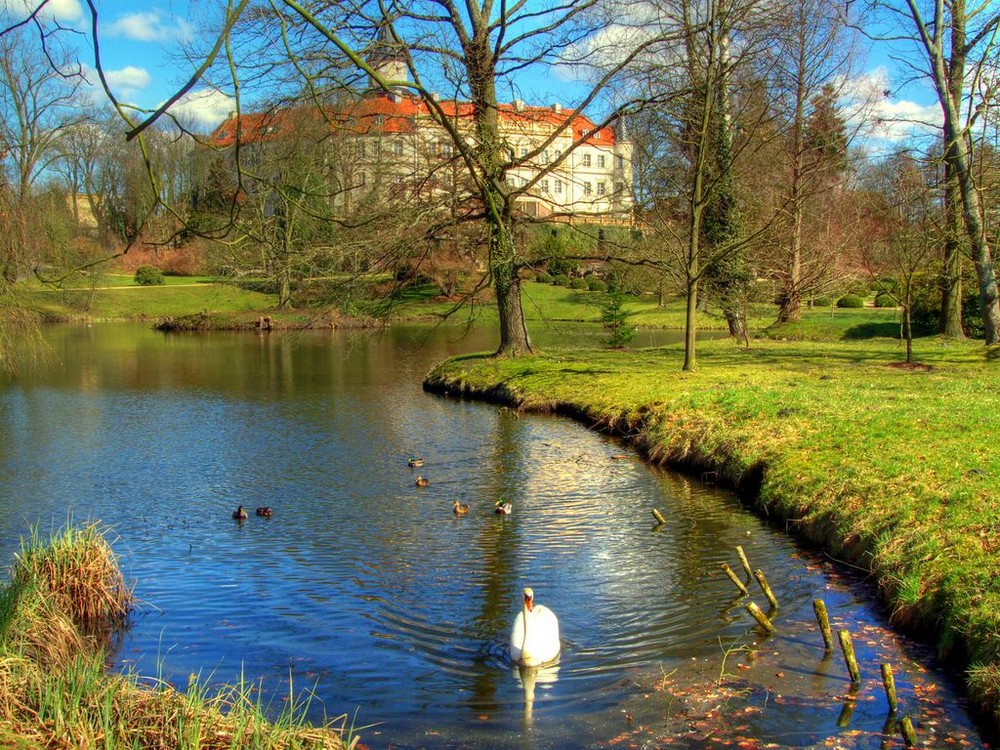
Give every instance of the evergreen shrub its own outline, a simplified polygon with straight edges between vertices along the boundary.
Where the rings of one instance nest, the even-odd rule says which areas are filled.
[[[134,275],[134,282],[138,285],[144,286],[161,285],[165,283],[163,272],[159,269],[153,266],[148,265],[144,265],[137,268]]]
[[[846,294],[837,300],[837,308],[864,308],[864,301],[862,297],[854,294]]]

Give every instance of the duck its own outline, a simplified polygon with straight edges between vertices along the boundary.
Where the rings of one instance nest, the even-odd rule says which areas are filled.
[[[464,515],[468,513],[470,508],[469,504],[465,503],[461,503],[456,500],[453,505],[453,511],[456,516]]]
[[[269,518],[272,517],[273,512],[271,507],[256,507],[256,515]]]
[[[239,505],[237,509],[232,513],[232,519],[241,521],[248,519],[248,514],[242,505]]]
[[[561,648],[558,619],[549,608],[534,603],[534,593],[532,588],[527,587],[523,589],[523,610],[515,617],[510,636],[510,648],[511,658],[518,666],[535,667],[553,663],[559,656]]]
[[[422,467],[424,464],[424,460],[413,456],[410,456],[407,461],[407,465],[411,468],[418,467]]]
[[[429,485],[430,481],[422,476],[418,475],[415,482],[416,486],[421,487]]]
[[[512,504],[510,501],[506,501],[501,498],[495,501],[494,513],[498,515],[508,515],[512,513]]]

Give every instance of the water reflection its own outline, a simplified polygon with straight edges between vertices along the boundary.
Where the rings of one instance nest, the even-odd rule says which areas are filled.
[[[185,684],[191,672],[229,683],[244,675],[262,682],[262,701],[279,708],[289,680],[314,692],[314,718],[358,710],[359,723],[384,722],[363,739],[369,747],[582,747],[605,741],[621,733],[622,708],[640,694],[669,701],[654,689],[667,676],[711,683],[720,670],[721,644],[746,644],[757,637],[720,566],[741,544],[754,565],[766,570],[779,598],[781,633],[767,647],[791,660],[780,671],[802,676],[802,702],[755,716],[761,736],[825,738],[842,731],[828,696],[843,689],[837,663],[820,662],[808,632],[812,598],[822,590],[834,616],[853,623],[877,621],[878,614],[860,605],[848,589],[833,587],[826,570],[714,487],[613,457],[627,450],[564,419],[518,415],[490,406],[424,395],[419,382],[433,364],[452,353],[493,348],[494,342],[397,328],[378,337],[337,331],[265,336],[223,334],[165,337],[142,328],[93,326],[49,330],[64,366],[36,373],[0,391],[0,520],[0,553],[8,559],[28,521],[59,525],[68,517],[101,519],[112,526],[139,596],[151,603],[121,644],[120,663]],[[525,585],[533,585],[561,619],[564,652],[556,672],[511,670],[505,643]],[[878,732],[885,717],[860,700],[850,724]],[[273,507],[274,517],[235,522],[229,515],[237,505]],[[422,454],[430,486],[417,489],[405,458]],[[770,692],[749,690],[741,705],[775,705]],[[500,496],[513,500],[513,516],[495,516],[491,504]],[[650,530],[650,507],[660,508],[669,521],[655,532]],[[890,643],[890,660],[905,665],[910,660],[900,643]],[[649,701],[649,713],[662,725],[664,706]],[[471,504],[466,517],[452,514],[455,500]]]

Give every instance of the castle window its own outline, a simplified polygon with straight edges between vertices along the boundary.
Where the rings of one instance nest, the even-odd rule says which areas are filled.
[[[563,191],[563,181],[557,178],[554,182],[554,192],[557,194],[561,194]]]
[[[604,155],[597,155],[597,167],[603,169],[605,168],[606,162]]]
[[[582,165],[585,167],[591,167],[591,154],[585,153],[582,157]]]
[[[617,155],[616,158],[616,166],[619,170],[624,168],[624,159],[622,155]]]
[[[583,187],[584,195],[588,195],[588,196],[592,194],[592,184],[589,180],[583,183]]]
[[[606,191],[606,186],[605,182],[601,181],[597,183],[597,195],[601,196],[605,195]]]
[[[541,187],[541,191],[547,194],[550,190],[550,182],[548,178],[544,178],[540,181]]]
[[[404,149],[403,143],[401,139],[396,139],[393,143],[393,151],[394,155],[399,156],[403,155]]]

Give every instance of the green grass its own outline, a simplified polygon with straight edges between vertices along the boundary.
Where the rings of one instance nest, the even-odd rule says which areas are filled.
[[[699,344],[697,372],[683,372],[680,346],[626,352],[553,350],[538,356],[510,359],[469,356],[451,359],[428,377],[431,388],[487,394],[530,409],[564,405],[589,422],[632,437],[654,462],[701,469],[713,467],[730,482],[755,491],[758,507],[772,519],[783,519],[806,539],[873,571],[896,622],[934,637],[942,653],[975,666],[968,684],[971,697],[1000,722],[1000,498],[1000,455],[994,443],[1000,431],[1000,375],[983,345],[921,338],[916,345],[916,358],[929,369],[908,369],[898,366],[904,354],[898,341],[855,338],[824,342],[758,339],[745,351],[726,339]]]
[[[276,296],[241,289],[228,284],[209,284],[204,280],[184,283],[177,277],[167,277],[168,283],[161,286],[138,286],[129,283],[107,288],[100,288],[92,293],[88,290],[76,290],[38,289],[28,292],[30,304],[49,319],[152,319],[178,316],[203,311],[226,313],[242,313],[268,310],[276,304]]]
[[[166,277],[164,286],[136,286],[132,274],[104,274],[96,291],[85,288],[61,289],[32,285],[26,293],[33,307],[50,320],[122,320],[174,318],[205,312],[215,315],[224,327],[232,327],[233,316],[250,319],[256,314],[274,314],[277,296],[247,290],[207,277]],[[803,339],[867,338],[899,335],[898,315],[895,310],[868,308],[857,310],[822,308],[804,311],[800,322],[774,328],[776,309],[774,305],[751,304],[748,320],[751,329],[776,338]],[[497,313],[490,289],[484,291],[477,300],[456,311],[454,302],[439,299],[436,288],[427,284],[404,289],[393,300],[358,303],[352,312],[395,320],[439,320],[446,314],[454,324],[496,325]],[[603,294],[528,281],[523,283],[525,316],[529,323],[560,322],[599,323]],[[655,295],[627,296],[625,306],[631,324],[638,327],[683,330],[686,303],[682,297],[669,297],[661,308]],[[698,314],[699,331],[726,331],[726,320],[716,308]],[[288,325],[305,325],[326,320],[317,308],[301,308]]]

